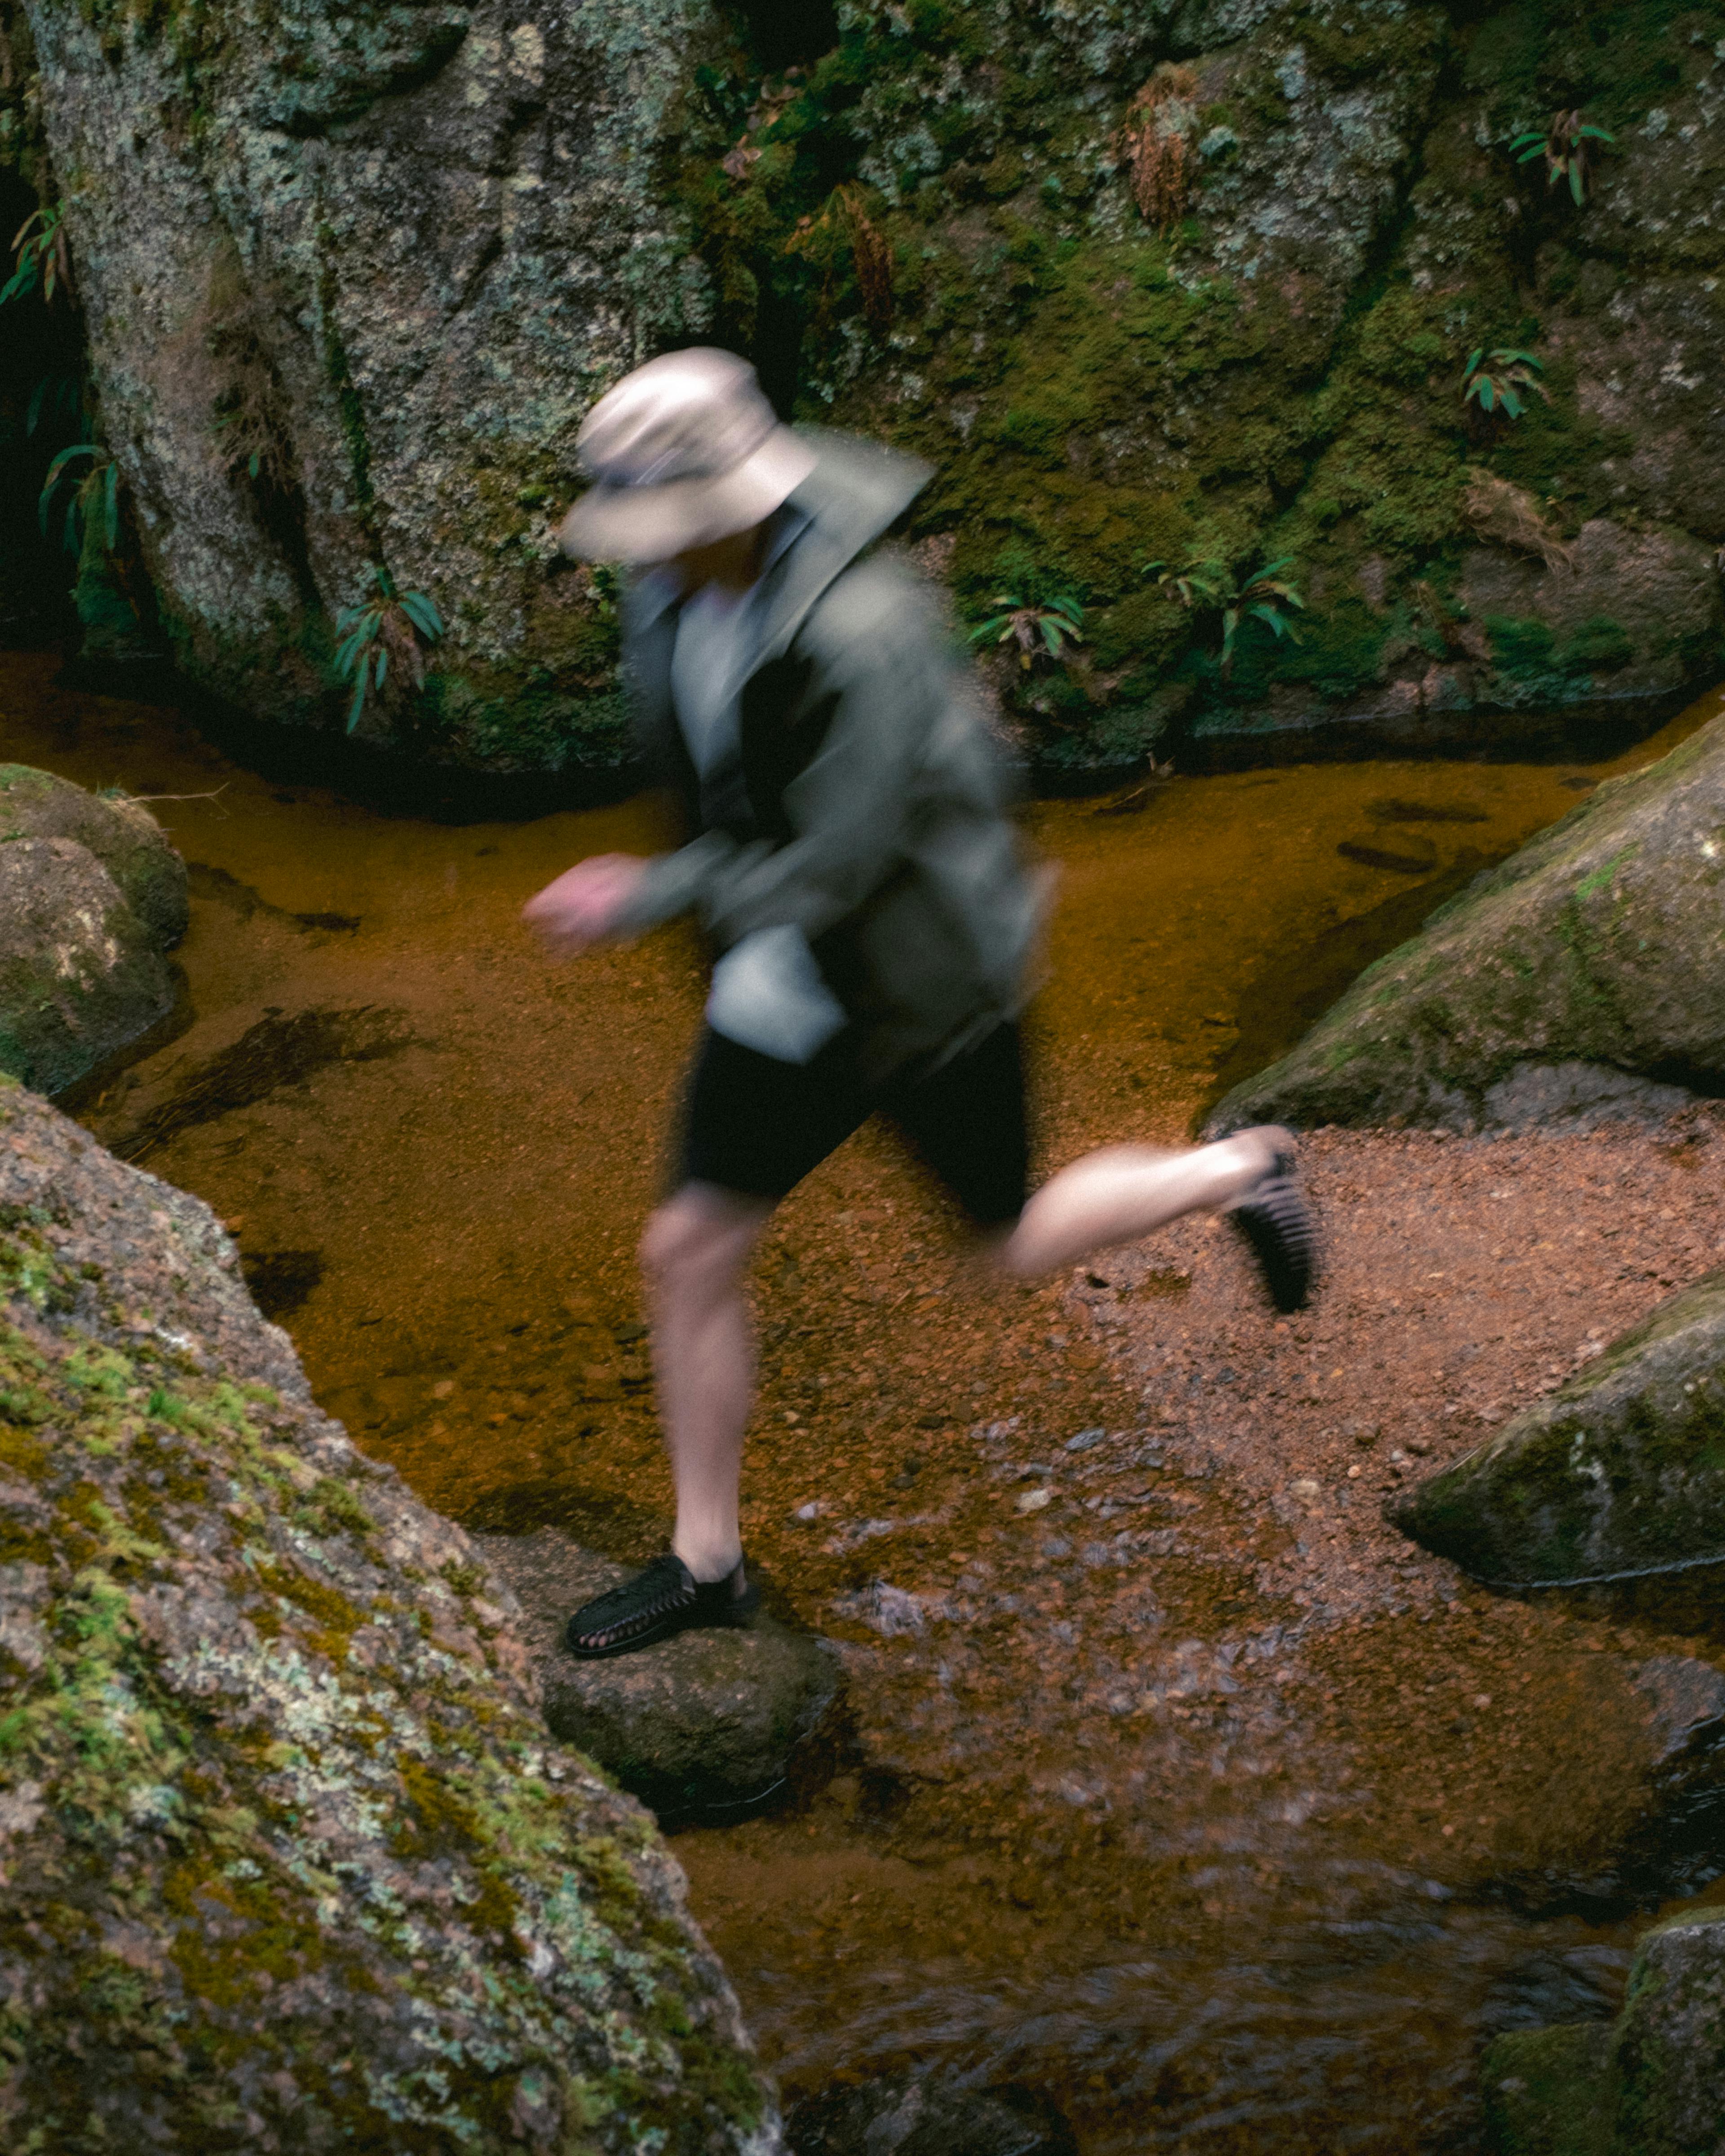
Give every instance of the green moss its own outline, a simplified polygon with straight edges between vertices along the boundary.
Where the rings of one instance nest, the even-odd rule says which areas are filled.
[[[1593,2023],[1513,2032],[1498,2038],[1488,2047],[1481,2063],[1488,2140],[1493,2156],[1607,2156],[1611,2148],[1612,2097],[1608,2066],[1610,2031],[1608,2025]]]

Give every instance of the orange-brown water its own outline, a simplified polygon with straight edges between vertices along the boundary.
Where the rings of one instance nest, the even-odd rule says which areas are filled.
[[[769,2056],[798,2087],[906,2056],[1054,2087],[1091,2151],[1466,2147],[1473,2054],[1488,2027],[1604,2008],[1630,1935],[1620,1915],[1509,1916],[1493,1882],[1596,1871],[1630,1817],[1633,1658],[1684,1643],[1651,1618],[1601,1643],[1584,1614],[1508,1618],[1376,1525],[1332,1560],[1360,1596],[1299,1585],[1309,1537],[1258,1471],[1271,1449],[1373,1399],[1436,1386],[1443,1342],[1380,1354],[1413,1321],[1358,1294],[1353,1334],[1323,1318],[1273,1328],[1195,1228],[1120,1273],[1021,1293],[979,1285],[928,1192],[875,1133],[864,1132],[786,1204],[762,1250],[763,1393],[751,1442],[746,1533],[752,1553],[806,1620],[848,1640],[859,1727],[846,1772],[799,1812],[678,1837],[692,1890]],[[193,867],[184,1029],[79,1107],[103,1142],[207,1198],[235,1228],[259,1292],[293,1332],[321,1401],[437,1506],[488,1527],[557,1523],[626,1556],[651,1551],[666,1512],[632,1260],[702,991],[698,952],[680,932],[558,968],[517,927],[521,900],[581,854],[660,842],[653,804],[463,827],[390,816],[235,767],[171,714],[59,690],[47,658],[0,655],[0,755],[162,799],[156,809]],[[1359,762],[1173,781],[1128,814],[1043,803],[1027,820],[1063,880],[1036,1014],[1038,1150],[1046,1167],[1107,1138],[1178,1138],[1219,1083],[1275,1053],[1348,977],[1476,867],[1502,857],[1612,770],[1653,757],[1722,707],[1710,698],[1616,765]],[[1087,1425],[1149,1439],[1134,1476],[1177,1524],[1163,1553],[1083,1572],[1076,1538],[1001,1527],[1001,1488]],[[1146,1417],[1146,1358],[1165,1348],[1199,1404],[1235,1383],[1286,1404],[1212,1431],[1198,1413]],[[1363,1140],[1319,1163],[1364,1209],[1430,1163]],[[1534,1313],[1492,1381],[1507,1397],[1573,1342],[1574,1317]],[[1527,1250],[1549,1250],[1560,1151],[1532,1149],[1517,1173]],[[1524,1719],[1499,1743],[1440,1693],[1466,1668],[1481,1697],[1517,1686]],[[1620,1171],[1655,1221],[1690,1171],[1629,1139]],[[869,1614],[883,1578],[934,1612],[919,1633],[885,1637]],[[1600,1292],[1615,1318],[1661,1291],[1651,1272]],[[1369,1270],[1387,1280],[1409,1237],[1386,1214]],[[1453,1758],[1473,1794],[1428,1798]]]

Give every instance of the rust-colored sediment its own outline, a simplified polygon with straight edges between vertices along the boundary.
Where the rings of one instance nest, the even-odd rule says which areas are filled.
[[[1609,1994],[1630,1931],[1568,1916],[1524,1923],[1495,1905],[1496,1882],[1585,1874],[1634,1827],[1645,1709],[1630,1678],[1650,1652],[1713,1652],[1671,1602],[1637,1616],[1496,1600],[1404,1543],[1380,1517],[1389,1491],[1465,1448],[1676,1285],[1725,1260],[1725,1132],[1706,1111],[1666,1132],[1491,1141],[1326,1132],[1305,1149],[1333,1254],[1324,1295],[1309,1317],[1273,1322],[1230,1235],[1201,1222],[1034,1291],[979,1281],[931,1195],[878,1134],[865,1132],[793,1196],[766,1238],[758,1272],[765,1381],[748,1457],[747,1546],[804,1620],[850,1642],[858,1756],[826,1794],[798,1814],[679,1837],[695,1904],[792,2089],[911,2054],[1040,2080],[1070,2108],[1088,2151],[1407,2149],[1466,2123],[1478,2036],[1507,2017],[1570,2019]],[[542,959],[516,924],[521,900],[582,853],[655,843],[650,805],[459,829],[388,817],[233,768],[168,714],[55,690],[48,660],[0,656],[1,752],[90,784],[220,797],[157,807],[194,870],[188,1028],[83,1110],[102,1141],[213,1203],[285,1315],[322,1403],[435,1505],[490,1527],[556,1522],[624,1555],[658,1545],[667,1507],[632,1263],[701,994],[698,952],[680,932],[563,968]],[[1714,696],[1614,766],[1370,762],[1173,781],[1132,814],[1041,803],[1027,820],[1063,874],[1046,989],[1034,1014],[1040,1152],[1046,1168],[1103,1140],[1179,1140],[1199,1105],[1469,870],[1508,853],[1608,771],[1647,761],[1721,707]],[[305,1075],[269,1091],[269,1058],[291,1038]]]

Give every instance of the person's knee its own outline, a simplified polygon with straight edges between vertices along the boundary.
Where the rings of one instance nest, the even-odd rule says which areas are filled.
[[[649,1218],[639,1241],[639,1257],[643,1271],[652,1287],[675,1293],[724,1286],[741,1272],[759,1228],[754,1209],[716,1205],[708,1199],[680,1193],[660,1207]]]

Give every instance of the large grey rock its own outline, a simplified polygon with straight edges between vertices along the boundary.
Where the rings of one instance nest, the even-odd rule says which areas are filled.
[[[288,1340],[245,1297],[234,1247],[204,1204],[116,1161],[40,1100],[0,1081],[0,1671],[8,1709],[0,1763],[0,1993],[7,2035],[0,2144],[60,2155],[205,2156],[207,2151],[540,2152],[675,2150],[697,2156],[768,2156],[780,2145],[775,2109],[721,1970],[685,1911],[683,1879],[643,1810],[546,1732],[511,1595],[468,1536],[425,1507],[315,1408]]]
[[[110,874],[86,847],[69,838],[44,838],[0,842],[0,1069],[45,1092],[58,1092],[141,1034],[172,1009],[174,983],[155,940],[128,906]]]
[[[1211,1118],[1214,1129],[1273,1120],[1297,1125],[1382,1123],[1394,1118],[1455,1128],[1585,1119],[1604,1113],[1664,1112],[1695,1089],[1725,1085],[1725,718],[1717,719],[1646,769],[1606,782],[1578,808],[1433,916],[1420,935],[1373,964],[1287,1056],[1229,1093]]]
[[[351,8],[236,0],[194,37],[164,18],[32,4],[36,107],[63,185],[104,429],[122,470],[142,554],[178,658],[201,680],[249,711],[303,721],[336,713],[331,624],[381,562],[402,588],[434,593],[448,621],[422,741],[470,761],[555,766],[577,742],[595,762],[616,760],[620,708],[606,668],[614,641],[592,586],[558,560],[549,535],[574,483],[573,435],[597,389],[650,349],[702,326],[708,284],[667,182],[700,100],[685,96],[696,66],[721,49],[724,27],[705,0],[567,8],[490,0],[361,0]],[[388,731],[390,697],[366,722]]]
[[[1395,1512],[1397,1524],[1422,1543],[1487,1581],[1513,1584],[1599,1577],[1725,1557],[1725,1270],[1669,1299],[1551,1394],[1515,1417],[1482,1445],[1420,1484]]]
[[[773,1795],[819,1749],[818,1740],[829,1732],[842,1688],[838,1660],[828,1645],[762,1612],[747,1630],[694,1630],[638,1652],[595,1661],[576,1661],[560,1644],[562,1625],[578,1605],[626,1578],[632,1569],[586,1551],[557,1530],[547,1528],[526,1537],[478,1537],[488,1560],[511,1584],[525,1612],[525,1635],[542,1684],[546,1718],[552,1731],[594,1758],[664,1819],[680,1821],[734,1815]]]
[[[1709,1907],[1679,1913],[1643,1935],[1631,1969],[1625,2009],[1616,2023],[1560,2026],[1505,2035],[1491,2046],[1481,2065],[1492,2156],[1717,2156],[1725,2148],[1725,1912]]]
[[[130,908],[160,948],[166,950],[180,942],[187,925],[187,871],[186,865],[146,805],[123,796],[100,796],[51,773],[23,765],[0,763],[0,846],[21,838],[72,839],[89,850],[112,877]]]

